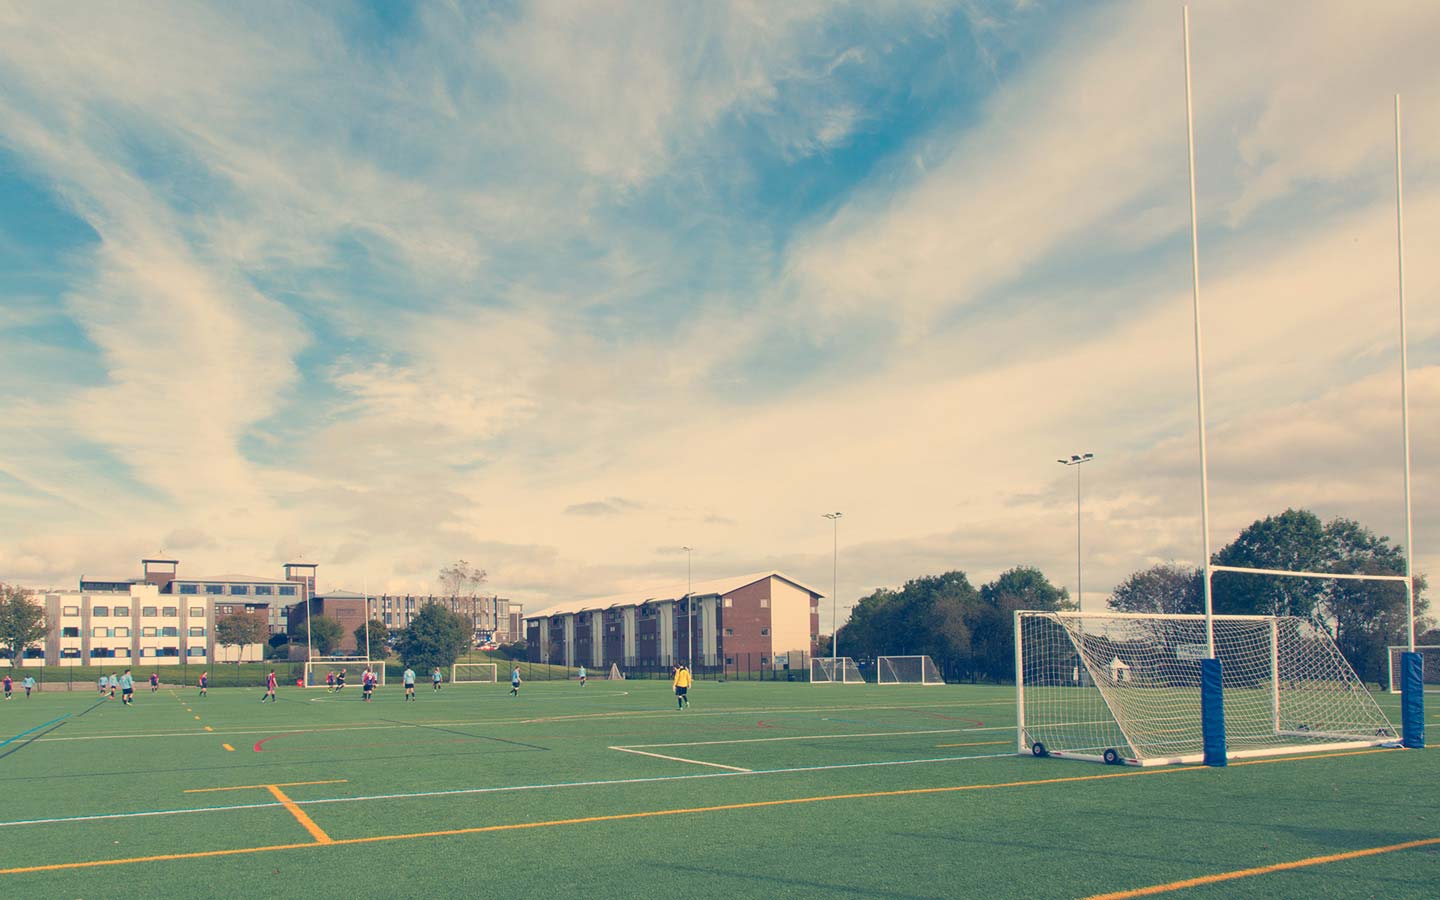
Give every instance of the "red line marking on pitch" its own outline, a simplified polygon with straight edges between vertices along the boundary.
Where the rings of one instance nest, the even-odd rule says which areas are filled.
[[[262,745],[277,738],[296,734],[313,733],[312,731],[299,731],[295,732],[288,732],[283,734],[275,735],[257,741],[253,746],[253,751],[257,753],[262,752]]]
[[[764,721],[757,721],[757,727],[762,728],[774,728],[775,726],[771,724]]]

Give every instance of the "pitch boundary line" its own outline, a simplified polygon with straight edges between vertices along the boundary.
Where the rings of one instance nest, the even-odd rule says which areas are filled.
[[[745,768],[704,761],[652,753],[630,747],[611,746],[607,749],[649,757],[718,768],[729,770],[739,773],[754,773],[754,770]]]

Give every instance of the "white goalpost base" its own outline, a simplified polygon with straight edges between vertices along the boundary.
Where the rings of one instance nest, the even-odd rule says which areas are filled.
[[[612,664],[606,677],[609,680],[624,680],[625,677],[623,673],[620,669],[617,663],[612,662]]]
[[[338,674],[343,670],[345,674],[347,686],[360,687],[363,673],[368,666],[377,679],[377,684],[382,685],[386,684],[384,661],[349,658],[325,657],[312,657],[304,666],[304,682],[306,687],[315,688],[327,688],[327,674]]]
[[[1017,745],[1020,753],[1142,766],[1205,761],[1201,717],[1201,660],[1208,656],[1204,615],[1139,614],[1016,611]],[[1223,672],[1226,757],[1237,758],[1392,744],[1400,737],[1326,632],[1297,617],[1214,616],[1214,651]]]
[[[928,655],[916,656],[882,656],[877,658],[876,670],[877,684],[916,684],[930,686],[937,686],[945,683],[940,671]]]
[[[452,665],[450,681],[455,684],[474,683],[496,683],[498,679],[498,663],[456,663]]]
[[[864,680],[855,661],[848,657],[831,657],[811,658],[810,663],[810,684],[865,684]]]
[[[1440,645],[1416,645],[1413,651],[1421,655],[1422,665],[1422,675],[1425,693],[1440,693]],[[1410,651],[1409,645],[1396,645],[1387,647],[1387,673],[1389,693],[1398,695],[1402,693],[1400,682],[1400,659],[1402,654]]]

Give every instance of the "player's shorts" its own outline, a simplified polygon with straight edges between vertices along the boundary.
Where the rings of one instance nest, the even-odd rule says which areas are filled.
[[[133,692],[133,688],[123,688],[122,691],[122,695],[126,696],[130,696]]]
[[[678,686],[674,688],[677,696],[685,696],[688,691],[688,687],[682,687]]]

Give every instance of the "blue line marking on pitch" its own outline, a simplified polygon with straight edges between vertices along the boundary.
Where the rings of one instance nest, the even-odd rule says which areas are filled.
[[[67,713],[62,716],[1,741],[0,742],[0,748],[18,739],[35,732],[62,721],[71,715]]]

